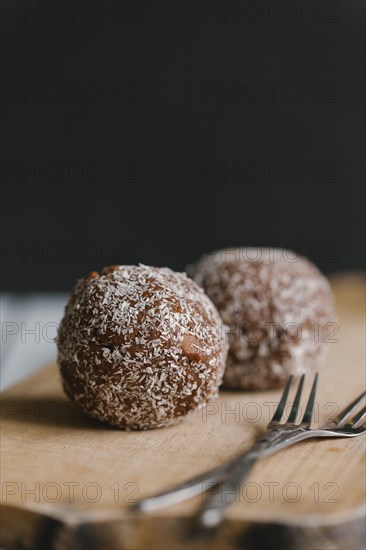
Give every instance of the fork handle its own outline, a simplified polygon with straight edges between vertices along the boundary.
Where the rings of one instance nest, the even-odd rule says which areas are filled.
[[[278,432],[276,430],[268,432],[247,452],[239,456],[228,465],[224,473],[220,478],[215,487],[216,491],[208,495],[207,499],[203,504],[197,516],[193,532],[197,532],[197,528],[206,529],[214,528],[220,523],[223,518],[226,508],[235,502],[239,502],[243,481],[247,478],[251,471],[257,460],[275,453],[282,449],[308,438],[317,436],[318,431],[310,431],[300,427],[289,432],[282,430]]]
[[[218,483],[226,476],[227,472],[232,470],[238,462],[250,453],[258,452],[259,447],[263,453],[275,452],[275,449],[268,444],[268,434],[266,434],[258,443],[249,450],[236,456],[223,464],[178,484],[171,488],[151,496],[142,499],[132,506],[134,510],[144,512],[152,512],[188,499],[204,493],[209,487]],[[264,439],[266,439],[266,445],[264,445]]]
[[[227,466],[219,480],[214,486],[216,492],[212,493],[207,491],[207,499],[203,504],[196,518],[195,524],[193,532],[197,531],[197,528],[206,529],[214,528],[220,523],[223,518],[226,508],[235,502],[239,502],[243,481],[247,478],[254,466],[257,460],[273,454],[280,450],[293,445],[301,441],[312,438],[337,437],[350,437],[358,434],[341,433],[340,431],[330,431],[323,428],[311,430],[298,426],[297,428],[288,432],[282,430],[279,432],[269,432],[250,449],[247,453],[240,455],[229,464]]]
[[[237,460],[237,456],[235,458],[224,464],[198,475],[167,490],[149,497],[144,498],[133,505],[134,509],[145,512],[150,512],[186,500],[204,492],[205,488],[211,484],[217,484],[230,464]]]
[[[191,498],[204,493],[210,486],[218,484],[222,480],[227,477],[227,473],[232,471],[238,463],[241,463],[245,457],[250,456],[261,450],[261,456],[270,454],[276,451],[274,444],[273,438],[267,432],[262,439],[249,450],[244,452],[225,463],[221,465],[187,480],[166,490],[154,495],[142,499],[132,506],[135,511],[150,512],[166,507]],[[272,441],[271,446],[269,442],[270,437]]]
[[[246,453],[240,456],[227,467],[225,474],[221,476],[220,482],[215,484],[213,493],[207,492],[207,499],[203,504],[199,513],[196,519],[196,527],[208,529],[216,527],[221,522],[226,508],[239,499],[243,481],[247,478],[258,459],[263,456],[264,452],[268,447],[268,439],[261,440],[257,443]]]

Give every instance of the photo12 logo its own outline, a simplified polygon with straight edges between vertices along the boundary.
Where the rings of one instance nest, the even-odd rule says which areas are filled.
[[[70,241],[64,241],[60,242],[56,241],[43,242],[39,241],[4,241],[1,246],[1,260],[3,265],[18,264],[24,265],[41,264],[64,264],[76,265],[81,262],[95,268],[96,264],[112,265],[113,264],[128,263],[136,264],[140,261],[141,245],[137,242],[112,242],[107,244],[95,241],[84,242]],[[5,330],[14,330],[9,327]]]
[[[76,0],[58,1],[40,0],[36,1],[30,0],[3,0],[0,4],[0,17],[3,24],[19,23],[24,25],[28,24],[32,25],[51,24],[61,23],[64,24],[75,24],[80,23],[88,25],[103,24],[136,24],[144,20],[144,2],[137,0],[98,0],[84,1]]]
[[[314,504],[322,503],[331,504],[335,504],[340,501],[337,497],[340,487],[336,482],[332,481],[319,483],[315,482],[304,487],[299,483],[294,481],[290,481],[283,483],[276,481],[264,481],[260,483],[252,481],[241,484],[236,482],[235,486],[230,486],[224,482],[219,485],[205,481],[202,486],[202,502],[205,503],[211,496],[219,494],[221,502],[228,504],[232,502],[238,503],[242,501],[251,504],[261,502],[265,502],[278,505],[281,501],[288,503],[296,503],[302,500],[306,501],[310,501]]]
[[[201,182],[206,185],[223,185],[230,186],[230,191],[237,185],[263,185],[267,184],[284,185],[290,185],[308,183],[316,185],[323,184],[330,184],[343,183],[343,171],[341,165],[336,161],[323,161],[316,160],[306,163],[294,160],[281,161],[272,159],[262,161],[257,160],[205,161],[201,162]]]
[[[252,245],[245,247],[233,247],[227,248],[223,242],[213,241],[215,242],[203,242],[201,245],[201,254],[202,262],[207,262],[211,254],[220,250],[221,262],[225,263],[227,261],[240,263],[241,262],[254,262],[263,261],[269,263],[273,263],[279,252],[282,260],[289,263],[296,263],[300,261],[302,256],[310,257],[316,262],[320,262],[323,264],[335,264],[340,260],[341,254],[341,248],[339,242],[329,241],[322,242],[317,241],[306,244],[296,241],[269,243],[265,247],[260,247]]]
[[[68,503],[76,503],[80,502],[92,504],[103,501],[107,502],[133,504],[137,502],[137,495],[139,492],[139,485],[133,481],[123,483],[117,482],[112,483],[106,487],[98,482],[92,481],[82,483],[78,481],[73,481],[23,482],[5,481],[1,483],[1,499],[4,504],[9,503],[15,500],[24,503],[55,503],[59,502]]]
[[[103,184],[107,181],[117,184],[136,184],[140,182],[140,172],[141,166],[140,162],[134,160],[103,162],[91,161],[60,160],[36,161],[31,162],[19,161],[7,161],[1,162],[1,173],[3,184],[17,184],[34,185],[43,184],[75,184],[79,185],[86,184]]]
[[[263,402],[251,401],[246,402],[227,400],[223,398],[219,400],[221,401],[208,403],[201,411],[202,419],[203,424],[219,418],[220,423],[239,423],[247,422],[252,425],[259,423],[266,425],[271,420],[278,405],[277,401],[267,401]],[[313,422],[317,423],[321,419],[324,424],[331,421],[340,410],[340,406],[336,402],[331,401],[321,404],[318,402],[314,402],[313,418]],[[300,421],[304,412],[303,407],[299,406],[297,414],[296,420]],[[284,411],[284,415],[289,414],[294,402],[289,402]]]
[[[321,103],[328,104],[337,104],[340,100],[340,86],[338,82],[331,81],[306,83],[300,82],[285,82],[275,81],[267,82],[249,81],[245,82],[239,81],[206,81],[201,84],[201,100],[203,105],[221,105],[260,104],[268,103],[269,104],[281,103],[285,104],[310,103],[317,104]]]
[[[318,24],[333,24],[338,22],[340,17],[340,1],[316,0],[307,0],[304,2],[285,0],[278,1],[272,0],[205,0],[201,2],[201,22],[206,25],[214,24],[231,25],[254,25],[261,24],[270,25],[277,24],[282,25],[286,24],[293,25],[302,22]]]
[[[0,98],[2,104],[57,104],[62,103],[70,105],[83,104],[95,104],[106,102],[117,104],[132,104],[141,102],[141,83],[131,80],[127,80],[122,82],[112,82],[110,83],[95,81],[86,82],[82,81],[65,81],[61,82],[55,81],[3,81],[1,85],[1,91]]]

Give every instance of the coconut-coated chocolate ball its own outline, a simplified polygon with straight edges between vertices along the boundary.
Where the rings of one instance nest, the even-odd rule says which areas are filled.
[[[170,425],[215,397],[222,380],[227,350],[222,322],[213,304],[201,288],[184,274],[174,272],[167,268],[141,266],[113,266],[105,268],[100,274],[93,272],[78,282],[67,304],[57,337],[58,361],[64,388],[68,396],[79,405],[84,412],[93,417],[124,429],[146,429]]]
[[[299,375],[317,367],[325,355],[327,337],[332,331],[335,318],[332,293],[328,281],[311,262],[289,250],[268,248],[237,248],[218,251],[203,257],[196,265],[189,268],[194,280],[203,288],[218,310],[223,321],[229,328],[227,335],[230,344],[223,385],[233,388],[258,390],[281,387],[290,374]]]

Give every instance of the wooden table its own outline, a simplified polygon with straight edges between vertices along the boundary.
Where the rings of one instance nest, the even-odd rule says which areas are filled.
[[[261,461],[252,472],[237,503],[228,510],[226,520],[212,539],[186,540],[187,525],[202,496],[150,515],[139,515],[130,511],[129,503],[220,464],[251,445],[256,437],[264,430],[281,392],[277,391],[251,393],[221,392],[218,400],[203,411],[194,413],[178,426],[145,432],[122,432],[85,418],[63,394],[56,365],[52,364],[5,392],[2,397],[2,545],[8,548],[99,549],[207,549],[246,548],[361,549],[364,538],[365,496],[365,439],[308,441]],[[320,380],[315,413],[315,425],[329,417],[361,392],[365,385],[365,331],[363,278],[358,275],[333,277],[332,284],[336,294],[339,323],[338,342],[330,343],[327,361],[320,370]]]

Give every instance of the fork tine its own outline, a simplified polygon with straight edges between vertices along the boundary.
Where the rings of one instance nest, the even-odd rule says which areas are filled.
[[[296,419],[300,402],[302,391],[305,375],[302,375],[300,381],[295,398],[290,414],[287,421],[289,423],[294,423]]]
[[[315,398],[316,394],[318,378],[318,373],[316,373],[308,401],[304,415],[302,419],[301,424],[306,426],[310,428],[313,413],[314,405]]]
[[[347,421],[358,404],[363,400],[366,395],[366,391],[364,391],[361,395],[356,398],[353,402],[339,413],[336,418],[336,422],[338,426],[342,425],[347,422]]]
[[[283,415],[284,410],[289,392],[293,377],[294,376],[290,375],[287,382],[282,394],[280,401],[273,416],[271,420],[271,422],[279,422],[281,419]]]
[[[364,420],[366,419],[366,405],[358,414],[354,416],[350,422],[351,423],[353,428],[356,429],[362,425]]]

